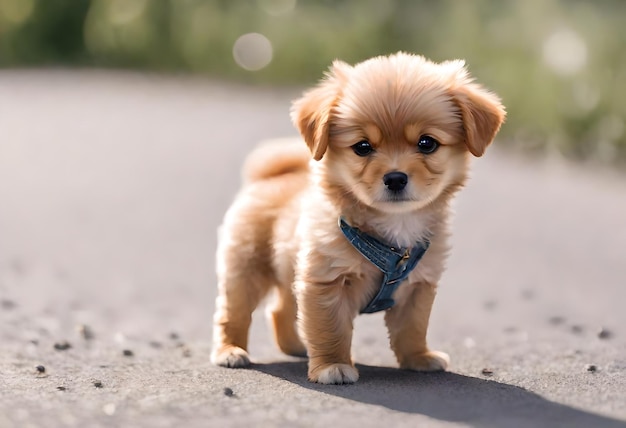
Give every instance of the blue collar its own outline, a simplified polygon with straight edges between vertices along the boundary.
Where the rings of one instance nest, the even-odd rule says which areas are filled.
[[[339,221],[339,227],[352,246],[380,270],[384,275],[380,290],[364,309],[360,313],[373,313],[391,308],[395,303],[392,297],[395,290],[417,265],[429,246],[429,241],[418,242],[411,248],[399,248],[388,245],[350,225],[340,216]]]

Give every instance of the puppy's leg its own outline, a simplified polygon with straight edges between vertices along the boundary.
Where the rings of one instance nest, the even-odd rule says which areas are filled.
[[[282,352],[289,355],[301,357],[306,357],[307,353],[306,349],[299,337],[296,329],[297,313],[297,307],[295,297],[292,292],[290,286],[277,286],[276,300],[275,304],[270,313],[271,324],[273,328],[275,341]]]
[[[431,309],[436,293],[436,289],[434,285],[424,283],[416,285],[411,295],[403,302],[396,305],[386,312],[385,319],[389,331],[391,347],[395,354],[401,368],[419,371],[438,371],[445,370],[449,363],[449,356],[443,352],[429,351],[426,341],[426,336]]]
[[[358,372],[352,363],[351,354],[351,345],[353,325],[353,320],[356,314],[343,292],[343,284],[313,284],[309,283],[302,287],[298,297],[298,308],[301,314],[300,325],[306,341],[309,358],[308,371],[308,377],[310,381],[325,384],[338,384],[353,383],[358,380]]]
[[[247,350],[248,340],[248,333],[251,322],[252,313],[268,291],[269,283],[261,276],[238,274],[233,276],[227,277],[219,282],[219,295],[216,300],[216,311],[214,317],[213,346],[211,356],[211,360],[214,364],[226,367],[244,367],[251,364]]]

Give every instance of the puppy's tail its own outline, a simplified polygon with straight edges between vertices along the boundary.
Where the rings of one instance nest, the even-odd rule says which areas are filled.
[[[298,140],[293,138],[287,138],[283,139],[274,139],[261,142],[258,147],[253,150],[246,159],[243,169],[243,177],[244,183],[248,183],[262,180],[289,173],[306,172],[311,158],[311,154],[305,144]]]

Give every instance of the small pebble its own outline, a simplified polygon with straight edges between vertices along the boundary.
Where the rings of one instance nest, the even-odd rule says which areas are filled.
[[[115,403],[109,403],[103,406],[103,411],[106,415],[111,416],[116,413],[116,407]]]
[[[152,348],[157,349],[161,349],[163,345],[162,344],[161,342],[155,341],[150,341],[149,344]]]
[[[474,348],[476,345],[476,341],[471,337],[466,337],[463,341],[464,346],[469,349]]]
[[[102,388],[103,386],[102,382],[98,380],[96,380],[92,382],[94,387],[98,388]]]
[[[184,346],[182,350],[182,356],[187,358],[190,357],[191,357],[191,351],[189,347]]]
[[[17,306],[16,303],[11,300],[7,299],[4,299],[0,300],[0,305],[3,309],[8,310],[14,309]]]
[[[71,344],[69,342],[65,341],[61,341],[54,344],[54,349],[57,350],[67,350],[71,348]]]
[[[589,364],[586,366],[586,370],[589,372],[596,372],[597,370],[597,366],[593,364]]]
[[[46,370],[44,366],[42,365],[38,365],[35,367],[38,373],[43,374],[47,371]]]
[[[64,386],[57,386],[57,388],[56,389],[60,391],[66,391],[66,387]]]
[[[232,397],[234,395],[234,391],[230,388],[229,387],[225,387],[223,392],[225,396]]]
[[[534,290],[530,289],[523,289],[521,293],[522,298],[526,300],[532,300],[535,296],[535,294]]]
[[[123,355],[127,357],[131,357],[135,355],[134,354],[133,351],[128,349],[124,349],[122,353],[123,353]]]
[[[584,329],[582,326],[578,325],[572,325],[571,328],[571,332],[575,334],[582,334],[584,330]]]
[[[483,307],[487,310],[492,310],[496,308],[497,304],[498,303],[494,300],[488,300],[483,303]]]
[[[175,332],[172,332],[169,334],[169,338],[172,340],[177,340],[181,337]]]
[[[84,324],[81,324],[77,326],[77,330],[78,332],[84,340],[90,340],[94,339],[94,335],[93,331],[89,326]]]
[[[481,372],[484,375],[489,376],[493,375],[494,371],[488,368],[483,368]]]
[[[612,337],[613,335],[613,334],[610,330],[603,328],[601,328],[598,333],[598,338],[603,339],[608,339]]]
[[[549,318],[549,323],[553,325],[560,325],[564,323],[565,322],[565,318],[561,316],[554,316]]]

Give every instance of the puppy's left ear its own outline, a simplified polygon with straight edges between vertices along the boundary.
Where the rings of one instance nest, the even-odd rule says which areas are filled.
[[[454,90],[454,98],[461,109],[465,138],[465,142],[469,150],[474,156],[479,157],[483,155],[487,147],[492,143],[504,120],[506,115],[505,109],[498,96],[486,90],[477,84],[471,83],[466,83],[458,86]]]
[[[308,146],[314,159],[319,161],[328,148],[329,128],[332,116],[332,110],[341,93],[341,85],[345,80],[346,74],[351,67],[346,63],[339,61],[335,61],[324,79],[314,88],[304,93],[303,97],[293,102],[291,110],[291,117],[294,124],[300,132]]]

